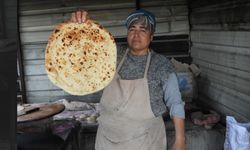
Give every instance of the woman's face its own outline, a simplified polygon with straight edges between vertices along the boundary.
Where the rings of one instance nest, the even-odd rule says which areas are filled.
[[[146,27],[140,24],[134,24],[128,29],[127,38],[128,45],[132,53],[132,54],[139,55],[143,55],[147,53],[151,40],[152,42],[153,36],[150,31],[146,29]]]

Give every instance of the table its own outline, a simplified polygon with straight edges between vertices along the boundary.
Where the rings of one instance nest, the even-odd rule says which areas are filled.
[[[44,104],[40,105],[34,104],[28,104],[24,105],[25,110],[26,109],[29,107],[34,107],[38,108],[38,109],[29,113],[22,115],[18,116],[17,119],[17,123],[22,123],[31,121],[35,121],[48,118],[61,112],[65,109],[65,106],[62,104]]]

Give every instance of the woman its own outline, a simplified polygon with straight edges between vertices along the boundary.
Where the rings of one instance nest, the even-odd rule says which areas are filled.
[[[176,132],[175,141],[173,149],[178,150],[183,150],[185,145],[184,128],[184,121],[185,115],[176,77],[173,67],[169,60],[165,57],[155,52],[148,47],[153,39],[153,35],[155,31],[156,22],[153,14],[145,10],[140,9],[130,14],[126,21],[126,26],[128,30],[127,35],[128,48],[125,50],[118,50],[118,66],[115,76],[109,85],[105,88],[100,102],[101,104],[101,109],[100,116],[98,120],[99,124],[95,146],[96,150],[167,150],[166,141],[165,126],[161,115],[169,109],[169,113],[174,123]],[[72,13],[71,20],[73,22],[85,23],[88,18],[88,13],[85,11],[79,11]]]

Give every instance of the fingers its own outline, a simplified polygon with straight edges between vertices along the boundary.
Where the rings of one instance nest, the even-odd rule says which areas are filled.
[[[70,21],[73,22],[77,22],[76,18],[76,14],[77,13],[73,12],[72,11]]]
[[[70,21],[73,22],[83,23],[86,22],[89,17],[88,16],[88,12],[83,10],[84,11],[77,11],[72,13],[71,16]]]
[[[77,11],[76,14],[76,19],[78,23],[81,23],[82,21],[82,11]]]
[[[82,17],[81,18],[82,22],[85,22],[88,18],[88,12],[87,11],[83,11],[82,13]]]

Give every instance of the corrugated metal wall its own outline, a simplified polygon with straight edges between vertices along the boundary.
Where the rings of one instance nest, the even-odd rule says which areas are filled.
[[[89,11],[91,18],[92,18],[98,21],[103,25],[117,38],[121,38],[126,36],[126,30],[124,26],[124,20],[131,11],[135,10],[136,4],[136,0],[74,0],[76,1],[68,0],[45,0],[41,1],[27,0],[20,0],[20,25],[22,48],[24,59],[24,69],[28,102],[39,102],[54,101],[62,98],[66,98],[70,100],[78,100],[95,102],[99,100],[101,93],[98,93],[82,97],[68,95],[68,94],[52,84],[48,79],[44,69],[44,50],[46,46],[48,37],[51,31],[52,31],[56,24],[68,19],[71,12],[77,9],[84,9]],[[186,0],[143,0],[141,3],[141,7],[149,10],[156,14],[157,22],[156,36],[164,35],[189,35],[188,14],[187,4]],[[184,36],[186,38],[181,40],[188,40],[188,36]]]
[[[199,80],[199,103],[207,107],[212,107],[218,111],[225,115],[234,115],[238,120],[245,121],[250,121],[250,0],[224,0],[220,1],[210,0],[212,1],[205,0],[201,1],[197,0],[190,0],[190,10],[191,14],[190,18],[191,26],[191,43],[192,41],[191,53],[194,63],[198,64],[202,70],[201,77]]]

